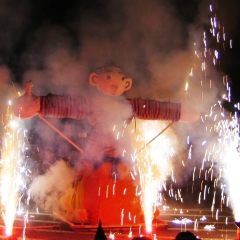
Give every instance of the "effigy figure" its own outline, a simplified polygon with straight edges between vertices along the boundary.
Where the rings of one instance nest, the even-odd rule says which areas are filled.
[[[82,156],[77,168],[76,185],[74,195],[74,200],[73,209],[79,209],[79,214],[82,215],[82,221],[87,221],[91,224],[97,224],[100,220],[105,224],[123,224],[144,223],[144,217],[141,208],[141,204],[140,197],[138,193],[140,189],[138,171],[132,160],[132,150],[126,127],[131,120],[135,118],[149,120],[165,120],[177,122],[195,122],[198,118],[198,114],[190,104],[184,103],[185,104],[166,102],[162,102],[155,100],[145,100],[140,98],[130,99],[126,99],[123,95],[124,92],[130,90],[132,86],[132,79],[125,76],[117,66],[110,64],[97,69],[89,75],[89,83],[94,87],[88,94],[82,95],[55,95],[50,93],[46,96],[36,96],[31,93],[32,82],[26,82],[26,93],[21,97],[14,100],[13,105],[13,110],[16,116],[24,119],[39,115],[46,117],[82,119],[87,118],[92,126],[92,130],[88,139],[87,145],[83,152]]]

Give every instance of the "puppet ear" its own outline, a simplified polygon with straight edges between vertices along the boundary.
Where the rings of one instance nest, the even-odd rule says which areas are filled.
[[[89,79],[89,83],[93,86],[97,86],[98,82],[98,74],[94,72],[92,72],[91,74],[90,72]]]
[[[125,91],[127,91],[131,89],[132,85],[132,79],[131,78],[127,78],[124,80],[125,84]]]

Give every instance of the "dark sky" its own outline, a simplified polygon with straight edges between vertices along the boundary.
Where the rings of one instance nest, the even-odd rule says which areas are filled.
[[[75,0],[63,1],[51,0],[47,1],[41,0],[25,0],[21,1],[3,0],[0,4],[0,65],[5,68],[1,76],[7,72],[8,76],[1,81],[10,85],[9,81],[14,82],[19,89],[25,81],[32,79],[35,84],[35,94],[45,94],[50,91],[60,93],[64,90],[74,91],[78,87],[85,88],[87,77],[92,68],[101,65],[110,60],[116,61],[118,65],[122,67],[126,73],[134,79],[136,92],[128,93],[132,96],[138,96],[147,97],[151,96],[172,99],[177,101],[184,84],[184,79],[193,64],[192,54],[194,41],[198,44],[198,51],[203,51],[203,31],[207,32],[208,48],[213,52],[217,48],[220,54],[217,70],[228,75],[231,83],[233,98],[234,102],[240,101],[238,94],[239,85],[240,47],[240,26],[239,22],[240,4],[238,0],[154,0],[113,1],[107,0],[85,0],[79,1]],[[223,44],[222,34],[219,44],[210,34],[210,16],[217,16],[220,32],[226,31],[226,39]],[[213,7],[213,12],[208,11],[211,3]],[[231,39],[233,47],[229,47]],[[219,95],[215,91],[212,95]],[[149,95],[145,89],[149,89]]]

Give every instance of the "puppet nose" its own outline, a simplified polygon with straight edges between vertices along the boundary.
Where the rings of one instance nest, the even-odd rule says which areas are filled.
[[[112,88],[116,90],[117,88],[118,90],[118,86],[116,85],[112,85]]]

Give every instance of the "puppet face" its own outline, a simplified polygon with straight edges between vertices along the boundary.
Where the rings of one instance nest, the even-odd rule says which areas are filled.
[[[103,67],[100,73],[91,73],[89,77],[89,81],[91,85],[97,87],[97,89],[105,95],[112,96],[118,96],[122,95],[124,91],[131,89],[132,85],[132,79],[130,78],[126,78],[124,74],[121,72],[120,68],[114,67]]]

